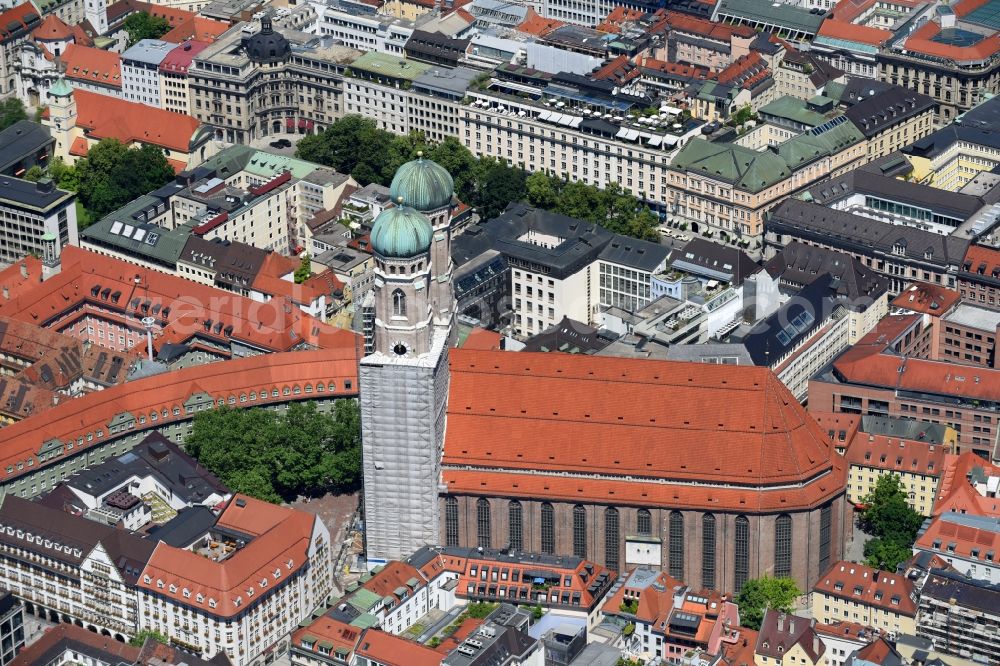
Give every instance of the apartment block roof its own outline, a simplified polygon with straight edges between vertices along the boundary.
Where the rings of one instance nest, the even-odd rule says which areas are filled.
[[[285,351],[307,347],[330,348],[353,345],[357,334],[327,325],[304,313],[284,299],[278,298],[262,303],[181,278],[131,264],[68,245],[63,251],[61,272],[28,295],[0,303],[0,315],[42,325],[58,320],[64,321],[67,314],[79,312],[92,303],[119,313],[156,317],[161,328],[156,344],[185,342],[200,336],[220,341],[237,340],[262,350]]]
[[[311,514],[295,509],[277,506],[243,495],[236,495],[220,515],[215,525],[254,537],[247,544],[222,561],[216,561],[191,551],[174,547],[161,542],[155,547],[137,582],[138,586],[154,594],[171,598],[177,602],[201,608],[204,612],[223,617],[238,615],[247,607],[257,603],[307,565],[316,518]]]
[[[1000,477],[1000,468],[989,463],[970,450],[956,456],[949,456],[946,470],[939,484],[933,510],[936,516],[948,512],[963,513],[973,515],[1000,516],[1000,498],[990,497],[988,493],[980,493],[974,485],[974,480],[984,484],[989,478]]]
[[[985,516],[948,512],[944,512],[939,514],[917,538],[913,548],[939,554],[946,558],[958,557],[967,560],[976,561],[989,567],[1000,567],[1000,516]]]
[[[49,130],[42,125],[28,120],[20,120],[0,132],[0,171],[5,171],[13,167],[24,158],[33,155],[49,146],[54,144],[54,140],[51,136]]]
[[[914,227],[892,224],[795,198],[784,200],[768,214],[768,225],[788,227],[811,237],[823,238],[825,243],[842,246],[846,249],[864,248],[866,252],[877,251],[887,255],[894,254],[903,259],[918,260],[945,266],[958,266],[966,253],[970,240],[954,236],[946,236]],[[893,251],[897,247],[902,248],[902,254]]]
[[[803,288],[825,273],[836,279],[830,286],[837,295],[850,299],[871,298],[878,295],[887,288],[886,280],[879,274],[865,266],[848,254],[799,242],[795,240],[789,243],[767,262],[764,267],[771,275],[780,279],[781,283],[795,289]]]
[[[716,8],[716,16],[721,15],[731,16],[750,22],[765,23],[792,31],[798,31],[814,35],[817,33],[824,19],[823,16],[811,12],[806,8],[798,6],[781,4],[778,8],[765,0],[722,0]]]
[[[640,505],[699,506],[725,510],[765,510],[778,507],[809,506],[843,491],[842,471],[826,436],[770,370],[763,368],[557,354],[472,351],[461,349],[452,353],[449,422],[443,459],[445,486],[454,494],[501,494],[518,497],[558,497],[568,501],[613,501]],[[610,470],[633,481],[593,478]],[[524,447],[526,441],[546,441],[545,448]],[[533,475],[512,475],[506,471],[532,469]],[[796,484],[781,490],[769,490],[770,485]],[[612,404],[600,397],[610,393],[618,397]],[[683,490],[671,482],[685,483]]]
[[[968,609],[973,611],[995,615],[1000,605],[1000,585],[993,585],[981,580],[971,579],[959,573],[936,570],[929,575],[921,591],[921,603],[932,600],[956,608]]]
[[[877,47],[881,47],[894,36],[891,31],[869,26],[855,24],[845,20],[838,20],[828,16],[821,25],[817,34],[820,37],[836,40],[843,40]]]
[[[0,204],[5,204],[15,208],[26,209],[40,213],[47,214],[57,208],[68,205],[75,197],[75,193],[52,187],[46,187],[41,181],[37,183],[24,180],[11,176],[0,175]]]
[[[546,606],[592,611],[603,598],[614,582],[616,575],[603,567],[580,557],[457,547],[426,547],[419,550],[406,561],[420,571],[424,578],[431,581],[445,571],[460,575],[454,592],[461,598],[506,600],[529,603],[536,598],[531,586],[536,579],[543,579],[548,585]],[[500,586],[505,587],[505,595],[498,594]],[[482,579],[483,572],[487,572],[487,579]],[[497,579],[491,578],[494,571]]]
[[[923,441],[881,435],[858,431],[850,444],[846,454],[847,461],[852,465],[900,474],[908,474],[938,477],[944,473],[947,447]]]
[[[158,67],[166,56],[175,48],[175,44],[157,39],[143,39],[134,44],[122,53],[121,58],[123,62],[135,62],[154,66]]]
[[[29,418],[6,426],[0,452],[0,478],[7,482],[26,473],[55,464],[92,446],[114,438],[111,425],[135,423],[140,414],[150,423],[155,412],[160,423],[190,418],[196,404],[226,404],[267,405],[289,400],[292,395],[309,394],[314,386],[317,392],[335,396],[352,396],[357,394],[357,353],[353,345],[335,350],[304,351],[282,354],[268,354],[181,369],[121,384],[71,400],[65,400],[48,410],[42,418]],[[260,391],[259,399],[237,403],[237,396]],[[152,427],[134,425],[139,431]]]
[[[65,76],[72,81],[78,81],[112,87],[121,88],[121,58],[119,54],[101,49],[73,44],[69,44],[62,55],[62,60],[66,65]]]
[[[711,142],[701,138],[695,138],[690,141],[676,154],[671,162],[671,168],[687,171],[692,171],[707,177],[729,183],[738,188],[752,192],[759,192],[789,177],[792,173],[786,161],[772,151],[755,151],[738,145],[719,142]]]
[[[3,498],[0,507],[0,541],[13,547],[33,552],[77,568],[98,545],[102,546],[113,564],[128,584],[135,584],[143,567],[153,551],[155,544],[125,530],[108,526],[24,499],[10,493]]]
[[[444,656],[433,649],[398,636],[379,630],[368,630],[364,635],[358,646],[356,654],[382,666],[441,666]]]
[[[835,597],[865,606],[914,618],[917,611],[916,594],[913,583],[905,576],[883,571],[853,562],[841,561],[834,564],[826,573],[822,575],[813,588],[814,593]]]
[[[818,637],[813,629],[815,621],[793,615],[783,613],[769,608],[765,613],[758,635],[755,650],[755,655],[767,658],[774,658],[780,663],[788,651],[797,645],[801,647],[812,662],[817,664],[826,651],[826,646]]]
[[[674,269],[709,279],[719,280],[739,286],[751,275],[761,268],[742,250],[697,237],[686,243],[682,250],[673,255],[671,265]]]
[[[176,46],[165,55],[159,64],[160,71],[169,74],[186,74],[194,58],[209,45],[208,42],[191,39],[184,42]]]
[[[914,312],[936,316],[941,316],[950,311],[961,299],[960,293],[937,284],[921,282],[915,282],[897,296],[891,303],[893,307]]]
[[[1000,285],[1000,249],[977,245],[970,245],[962,262],[961,273],[965,274],[966,279],[985,280]]]
[[[29,30],[38,25],[40,18],[37,10],[31,2],[24,3],[0,13],[0,43],[5,43],[12,40],[27,36]]]
[[[65,481],[65,485],[87,495],[98,497],[119,487],[132,477],[153,478],[173,496],[190,505],[201,504],[213,495],[228,495],[228,489],[210,472],[189,456],[176,444],[157,432],[151,432],[131,451],[79,472]]]
[[[845,113],[854,125],[868,138],[875,136],[924,113],[933,113],[937,104],[930,96],[899,86],[894,86],[874,97],[869,97],[849,107]]]

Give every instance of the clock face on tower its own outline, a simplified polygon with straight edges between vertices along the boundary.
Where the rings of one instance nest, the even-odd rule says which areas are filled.
[[[397,341],[393,343],[392,349],[394,353],[399,356],[405,356],[409,351],[407,347],[402,341]]]

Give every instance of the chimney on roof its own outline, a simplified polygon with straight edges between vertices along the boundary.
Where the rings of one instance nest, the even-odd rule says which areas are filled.
[[[820,640],[818,635],[814,631],[813,638],[813,651],[817,656],[820,652]]]
[[[784,615],[782,612],[778,617],[777,624],[777,628],[778,632],[782,632],[784,629]]]
[[[793,616],[789,618],[789,632],[790,634],[794,634],[795,629],[794,628],[795,624],[794,620],[794,616]]]

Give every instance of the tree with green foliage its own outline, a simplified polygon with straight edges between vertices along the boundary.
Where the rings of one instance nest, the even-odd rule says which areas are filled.
[[[739,608],[741,625],[754,629],[759,631],[766,609],[773,609],[785,613],[789,613],[793,611],[796,598],[802,594],[794,579],[785,577],[776,578],[766,575],[760,578],[747,581],[743,586],[736,598],[736,602]]]
[[[335,402],[333,414],[320,413],[314,403],[292,403],[284,414],[263,408],[243,409],[220,408],[199,413],[195,416],[193,431],[186,441],[187,451],[233,490],[272,502],[291,501],[301,495],[316,496],[329,492],[348,492],[359,488],[361,470],[360,417],[357,401],[344,399]]]
[[[69,165],[60,157],[54,157],[49,163],[47,171],[49,176],[56,183],[57,187],[74,192],[79,190],[79,175],[75,165]]]
[[[29,119],[23,102],[18,97],[11,97],[0,102],[0,132],[19,121]]]
[[[144,645],[147,638],[151,638],[156,641],[164,644],[168,644],[169,640],[165,635],[158,631],[153,629],[143,629],[138,631],[129,642],[130,645],[140,647]]]
[[[29,168],[23,176],[23,179],[32,182],[37,182],[47,175],[45,171],[41,166],[36,164]]]
[[[455,193],[462,201],[472,205],[472,193],[475,188],[475,169],[478,161],[472,153],[455,137],[447,137],[442,141],[429,147],[425,152],[425,156],[447,170],[454,180],[455,188]]]
[[[474,170],[475,184],[469,203],[477,208],[479,215],[484,219],[490,219],[499,215],[512,202],[525,199],[527,173],[519,168],[509,166],[504,162],[488,157],[479,160]]]
[[[304,137],[297,143],[296,156],[302,159],[329,166],[341,173],[349,174],[362,186],[372,183],[386,184],[386,159],[392,148],[395,135],[380,129],[374,120],[357,115],[348,115],[338,120],[321,133]]]
[[[892,473],[880,476],[871,492],[861,500],[865,508],[859,519],[859,525],[864,532],[875,537],[865,544],[864,553],[868,565],[888,571],[895,571],[898,565],[912,557],[912,547],[924,518],[909,505],[906,493],[898,476]]]
[[[644,666],[646,662],[644,660],[636,658],[619,657],[615,663],[615,666]],[[632,631],[634,631],[634,625],[629,625],[632,627]],[[631,635],[631,633],[627,635]]]
[[[741,125],[754,118],[753,110],[749,104],[745,104],[732,115],[731,120],[731,124],[738,126]]]
[[[499,605],[495,603],[485,602],[470,602],[463,613],[467,618],[484,619],[490,615]]]
[[[168,21],[161,17],[153,16],[147,12],[137,12],[128,16],[125,20],[123,26],[128,36],[127,48],[144,39],[157,39],[170,31],[171,27]]]
[[[174,178],[174,171],[160,148],[150,145],[131,148],[114,139],[106,139],[91,147],[86,157],[80,160],[75,167],[75,173],[78,180],[77,192],[82,203],[95,219],[100,219],[138,197],[162,186]]]
[[[299,266],[294,273],[294,282],[297,284],[301,284],[309,278],[312,272],[311,264],[311,260],[308,253],[303,253],[301,257]]]

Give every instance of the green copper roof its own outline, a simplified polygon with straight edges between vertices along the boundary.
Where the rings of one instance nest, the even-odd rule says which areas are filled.
[[[431,223],[423,214],[411,207],[403,204],[401,200],[399,204],[380,213],[374,222],[371,233],[371,246],[373,250],[384,257],[397,258],[409,258],[427,251],[430,247],[433,231]]]
[[[49,89],[49,95],[57,97],[67,97],[71,95],[73,91],[72,86],[66,82],[64,78],[60,77]]]
[[[675,157],[671,164],[672,168],[700,173],[714,179],[730,183],[741,189],[752,192],[758,192],[777,183],[792,174],[784,160],[770,150],[758,152],[735,144],[710,142],[700,138],[695,138],[687,143]]]
[[[429,211],[438,209],[450,204],[454,189],[453,179],[445,169],[431,160],[423,159],[422,154],[418,159],[406,163],[397,170],[390,187],[390,195],[395,200],[401,197],[410,206],[419,211]]]

